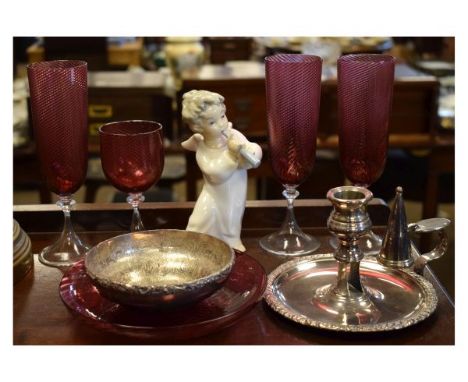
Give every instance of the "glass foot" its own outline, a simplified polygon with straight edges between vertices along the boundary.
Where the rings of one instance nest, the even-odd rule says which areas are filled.
[[[383,241],[381,237],[375,234],[375,233],[371,231],[365,235],[361,238],[359,242],[359,246],[362,252],[366,255],[377,255],[381,249]],[[338,247],[338,239],[334,236],[329,239],[329,243],[332,248],[335,249]]]
[[[39,255],[39,261],[45,265],[61,268],[66,268],[73,265],[84,257],[85,253],[91,248],[84,244],[76,234],[73,232],[69,235],[63,235],[53,244],[43,249]]]
[[[287,210],[286,217],[279,231],[263,237],[260,241],[260,246],[265,250],[275,255],[288,256],[299,256],[309,254],[319,248],[320,242],[314,237],[304,233],[300,228],[295,218],[293,206],[293,201],[299,196],[299,192],[296,189],[297,185],[285,185],[285,190],[282,192],[287,201]]]
[[[265,250],[276,255],[289,256],[299,256],[309,254],[313,252],[319,248],[320,242],[315,238],[302,232],[298,233],[292,233],[288,232],[284,233],[280,232],[276,232],[264,237],[260,241],[260,246]]]

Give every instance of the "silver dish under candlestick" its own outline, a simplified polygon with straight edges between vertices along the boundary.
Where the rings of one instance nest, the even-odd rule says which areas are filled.
[[[372,193],[363,187],[345,186],[331,189],[327,195],[334,208],[328,220],[328,228],[339,238],[339,246],[334,253],[315,255],[291,261],[281,265],[270,274],[265,299],[274,310],[288,318],[304,325],[330,330],[354,332],[373,332],[401,329],[426,319],[437,307],[437,298],[433,286],[421,276],[409,270],[389,268],[379,263],[374,255],[365,257],[358,245],[360,239],[372,226],[365,207],[372,197]]]

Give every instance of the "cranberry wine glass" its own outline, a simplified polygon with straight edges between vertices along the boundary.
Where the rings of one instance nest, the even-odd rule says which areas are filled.
[[[368,187],[380,177],[384,169],[387,155],[389,122],[392,103],[395,61],[392,56],[379,54],[355,54],[342,56],[338,61],[338,101],[339,131],[340,161],[346,177],[356,186]],[[378,252],[383,240],[371,231],[362,240],[361,245],[366,253]]]
[[[133,208],[133,214],[131,226],[131,231],[140,231],[144,229],[139,210],[140,203],[144,201],[143,192],[147,190],[159,180],[164,166],[164,155],[162,125],[158,122],[133,120],[108,123],[100,127],[99,131],[102,168],[107,178],[118,190],[128,193],[127,201]]]
[[[60,267],[68,267],[81,259],[89,247],[80,240],[73,229],[70,216],[70,210],[74,202],[71,195],[77,191],[84,182],[87,170],[88,140],[87,119],[87,63],[83,61],[66,60],[33,63],[27,67],[30,92],[31,110],[36,145],[42,174],[45,178],[49,190],[58,195],[59,199],[57,205],[62,208],[65,218],[63,230],[59,240],[42,250],[39,256],[39,260],[46,265]]]
[[[260,239],[260,246],[267,251],[279,255],[295,256],[310,253],[320,247],[317,239],[302,232],[296,221],[293,210],[293,203],[299,194],[297,187],[308,178],[311,172],[315,161],[316,141],[320,103],[322,59],[317,56],[297,54],[277,54],[266,58],[266,89],[270,160],[275,177],[284,187],[283,195],[287,201],[287,215],[279,231]]]

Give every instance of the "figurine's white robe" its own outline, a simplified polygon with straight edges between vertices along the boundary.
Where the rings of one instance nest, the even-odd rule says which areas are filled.
[[[196,151],[196,160],[204,178],[204,187],[198,198],[186,229],[192,231],[209,234],[223,240],[233,248],[242,251],[246,250],[240,238],[242,219],[244,213],[247,189],[247,169],[253,168],[240,154],[236,161],[230,154],[227,147],[217,148],[211,148],[206,146],[200,134],[195,134],[183,143],[183,147],[192,151]],[[262,156],[262,151],[259,145],[248,141],[243,134],[233,129],[232,133],[237,141],[244,144],[247,151],[260,160]]]

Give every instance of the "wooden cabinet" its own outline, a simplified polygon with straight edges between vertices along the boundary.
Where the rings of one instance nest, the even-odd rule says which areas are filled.
[[[156,121],[162,123],[164,133],[169,139],[173,139],[173,123],[172,98],[165,93],[164,86],[164,77],[157,73],[101,72],[90,73],[89,79],[88,102],[88,119],[90,138],[91,143],[98,143],[98,130],[101,125],[109,122],[135,119]]]
[[[432,132],[436,125],[437,121],[437,113],[439,82],[433,77],[424,77],[420,79],[399,77],[395,79],[393,94],[393,100],[389,131],[392,134],[428,134]],[[322,82],[322,88],[319,127],[318,131],[320,136],[326,136],[337,134],[338,130],[338,118],[337,83],[335,79]]]
[[[129,42],[124,43],[119,45],[107,43],[107,38],[103,37],[47,37],[45,40],[46,47],[38,43],[36,43],[27,48],[28,62],[31,63],[45,60],[56,59],[79,59],[87,61],[89,70],[101,70],[112,69],[131,66],[140,66],[143,48],[143,40],[141,37]]]
[[[196,82],[185,81],[179,96],[179,106],[181,102],[181,97],[185,92],[195,89],[201,89],[219,93],[225,98],[228,119],[233,123],[233,127],[247,136],[254,137],[262,137],[266,136],[267,129],[266,118],[265,91],[263,79],[243,79],[234,81],[228,82],[222,80],[218,81],[194,81]],[[187,133],[187,129],[183,125],[180,129],[181,132]]]
[[[159,122],[163,125],[165,136],[172,139],[172,101],[170,97],[156,92],[138,89],[111,89],[96,89],[90,88],[89,93],[88,114],[89,136],[90,142],[98,142],[98,128],[107,122],[137,119],[144,120],[151,120]]]
[[[209,59],[211,64],[223,64],[228,61],[245,60],[250,60],[252,53],[253,39],[246,37],[207,37],[205,40],[209,53]]]
[[[182,87],[178,94],[178,116],[179,130],[183,136],[190,133],[180,119],[181,111],[181,102],[183,94],[191,90],[207,90],[221,94],[225,99],[228,120],[233,123],[233,127],[249,137],[266,137],[268,128],[266,118],[265,84],[263,66],[252,63],[252,66],[246,66],[232,67],[217,65],[209,65],[205,66],[197,73],[188,73],[182,76]]]

